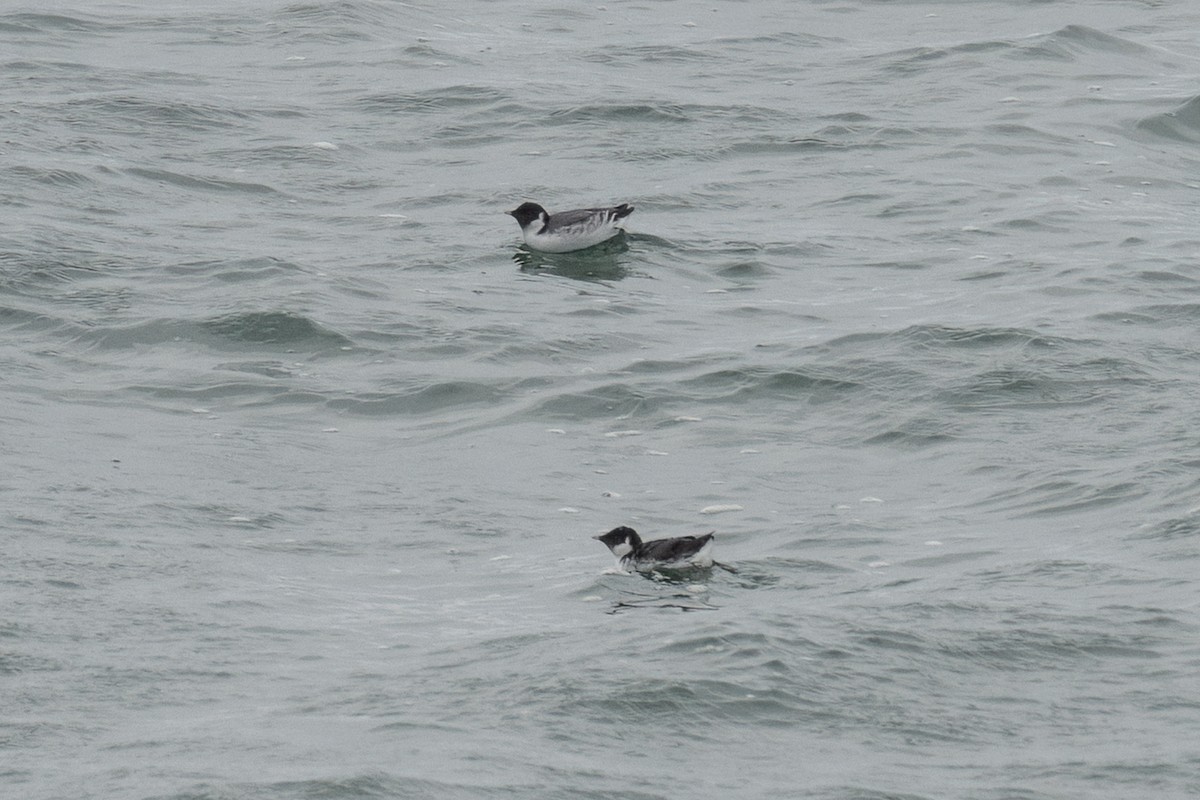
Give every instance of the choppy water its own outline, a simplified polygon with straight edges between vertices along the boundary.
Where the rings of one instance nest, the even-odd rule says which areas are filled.
[[[0,777],[21,798],[1183,798],[1200,794],[1200,230],[1200,7],[1186,0],[1155,2],[486,3],[349,2],[8,5],[1,14],[0,523]],[[627,238],[590,252],[546,257],[524,251],[507,210],[526,198],[557,208],[625,201],[637,205]],[[619,575],[592,535],[620,523],[654,536],[718,530],[718,557],[741,568],[674,582]]]

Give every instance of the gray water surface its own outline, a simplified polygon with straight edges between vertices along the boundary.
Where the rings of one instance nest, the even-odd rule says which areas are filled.
[[[0,779],[20,798],[605,798],[1185,798],[1200,795],[1200,232],[1200,7],[1190,2],[742,2],[206,3],[60,3],[0,10],[0,331],[0,699]],[[628,235],[593,250],[556,256],[527,252],[507,211],[526,199],[554,209],[633,202]],[[592,535],[622,523],[650,538],[717,530],[718,558],[740,569],[666,578],[619,574]]]

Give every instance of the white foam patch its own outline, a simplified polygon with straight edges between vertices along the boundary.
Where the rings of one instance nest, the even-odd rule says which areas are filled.
[[[745,510],[743,506],[736,504],[719,504],[707,506],[701,509],[699,513],[708,515],[722,513]]]

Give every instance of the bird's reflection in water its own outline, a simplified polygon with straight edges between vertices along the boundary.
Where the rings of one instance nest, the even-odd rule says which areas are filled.
[[[663,591],[653,593],[625,590],[621,598],[613,602],[607,613],[616,614],[636,609],[677,609],[684,612],[710,610],[718,610],[719,606],[712,604],[708,598],[709,589],[706,585],[678,580],[679,576],[669,577],[656,573],[653,579],[663,584]]]
[[[511,256],[523,272],[554,275],[578,280],[595,282],[619,280],[630,274],[622,256],[629,251],[629,246],[623,233],[603,243],[583,250],[565,253],[546,253],[532,250],[523,245]]]

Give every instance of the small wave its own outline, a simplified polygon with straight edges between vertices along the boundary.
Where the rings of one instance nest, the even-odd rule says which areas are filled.
[[[183,189],[216,192],[233,192],[251,194],[280,194],[274,187],[262,184],[190,176],[166,170],[135,167],[125,170],[129,174],[138,177],[175,186]]]
[[[414,415],[444,413],[453,408],[467,406],[496,406],[508,399],[510,392],[502,386],[470,381],[443,381],[415,387],[408,391],[360,393],[350,397],[339,397],[328,401],[328,407],[356,415],[371,416]]]
[[[155,795],[156,800],[217,800],[230,797],[251,798],[255,800],[331,800],[335,798],[404,798],[414,797],[431,798],[450,797],[465,800],[484,800],[507,794],[507,787],[496,788],[496,779],[485,780],[481,786],[479,779],[469,779],[459,782],[420,778],[407,774],[367,773],[360,774],[331,774],[326,777],[275,781],[243,781],[227,783],[216,781],[195,789],[186,789],[173,793]],[[443,735],[450,728],[436,720],[426,725],[416,722],[407,730],[411,736],[423,730],[426,736]]]
[[[103,31],[106,27],[98,22],[77,17],[57,14],[23,12],[0,15],[0,30],[15,33],[42,32],[59,32],[66,31],[74,33]]]
[[[1058,60],[1073,60],[1082,56],[1097,54],[1105,57],[1105,64],[1111,66],[1111,56],[1127,56],[1142,60],[1161,61],[1170,60],[1166,53],[1131,40],[1107,33],[1084,25],[1072,24],[1052,33],[1033,37],[1023,42],[1023,47],[1015,53],[1024,57],[1047,58]]]
[[[649,122],[664,122],[677,123],[693,121],[692,115],[681,105],[661,103],[651,104],[634,104],[612,103],[583,105],[551,112],[545,120],[546,124],[572,124],[582,122],[603,121],[607,125],[618,121],[626,123]]]
[[[407,58],[404,66],[418,66],[431,65],[441,67],[450,63],[463,65],[478,66],[479,62],[458,53],[434,46],[425,40],[404,48],[402,52]]]
[[[961,57],[996,51],[1005,51],[1013,48],[1012,43],[1003,41],[970,42],[946,47],[920,46],[886,53],[881,56],[872,56],[872,60],[882,58],[889,72],[906,73],[922,72],[936,66],[944,66],[941,62],[952,60],[961,60]]]
[[[125,133],[132,127],[154,127],[207,132],[218,129],[229,129],[244,123],[250,117],[245,112],[194,101],[171,100],[129,95],[104,95],[69,101],[65,107],[66,116],[77,117],[80,124],[88,128],[100,128]]]
[[[1033,331],[1016,328],[956,328],[933,325],[918,325],[887,333],[874,333],[852,334],[834,339],[824,345],[823,349],[838,350],[846,348],[856,349],[865,343],[873,342],[898,344],[906,348],[911,345],[927,349],[949,348],[954,349],[989,349],[1014,347],[1053,347],[1071,343],[1064,340],[1056,340]]]
[[[775,46],[784,51],[791,52],[797,48],[810,47],[822,47],[833,44],[838,44],[845,40],[792,31],[780,31],[775,33],[747,36],[737,36],[721,37],[711,40],[712,44],[719,45],[723,50],[726,46],[739,47],[745,46],[757,52],[770,49]]]
[[[1092,483],[1061,477],[1040,480],[1029,486],[1016,486],[1008,488],[974,504],[978,507],[1004,511],[1012,518],[1028,518],[1076,514],[1123,504],[1145,497],[1150,493],[1148,487],[1142,482],[1119,481],[1111,483]]]
[[[874,445],[886,445],[901,449],[916,450],[945,444],[961,437],[962,426],[939,419],[921,418],[905,422],[899,426],[866,438],[863,444]]]
[[[126,387],[127,391],[143,396],[165,401],[179,413],[197,414],[196,404],[221,402],[225,406],[237,405],[242,406],[273,405],[283,403],[320,402],[321,398],[309,392],[291,390],[275,381],[230,380],[217,382],[207,382],[202,385],[190,386],[176,384],[137,384]],[[178,406],[187,406],[186,411]]]
[[[1165,269],[1145,269],[1137,272],[1136,277],[1141,281],[1148,284],[1171,285],[1179,287],[1183,290],[1194,292],[1200,282],[1197,278],[1174,271]]]
[[[959,69],[983,66],[987,59],[998,57],[1022,61],[1041,61],[1070,62],[1093,65],[1097,74],[1110,74],[1126,69],[1141,72],[1144,66],[1178,66],[1178,60],[1165,51],[1143,45],[1137,42],[1081,25],[1069,25],[1059,30],[1016,40],[981,40],[943,47],[915,47],[868,57],[882,62],[890,74],[923,73],[932,70]],[[1128,68],[1121,68],[1121,59],[1133,62]]]
[[[1102,658],[1106,659],[1117,657],[1140,659],[1154,659],[1160,655],[1152,648],[1153,640],[1149,637],[1124,635],[1101,630],[1097,621],[1098,630],[1066,630],[1050,632],[1023,627],[1010,630],[986,631],[976,634],[972,641],[952,648],[944,648],[947,656],[961,658],[974,665],[991,667],[1002,671],[1053,670],[1073,670]]]
[[[234,164],[241,166],[256,165],[260,164],[270,166],[283,165],[290,168],[306,162],[313,165],[339,164],[344,156],[334,148],[314,145],[273,144],[253,147],[236,147],[211,150],[211,158],[219,163]]]
[[[46,286],[60,286],[86,280],[126,266],[126,262],[108,253],[73,247],[56,241],[43,243],[39,241],[38,246],[46,245],[44,253],[0,251],[0,288],[40,296]]]
[[[720,370],[681,382],[688,396],[701,402],[742,403],[758,398],[803,399],[811,403],[826,402],[861,388],[857,382],[822,374],[820,370],[780,370],[768,368],[744,368]]]
[[[798,402],[811,404],[830,402],[860,388],[856,382],[824,374],[822,370],[776,369],[764,367],[752,367],[719,370],[683,379],[669,379],[666,374],[689,365],[682,362],[662,363],[652,367],[641,365],[634,368],[647,379],[634,382],[611,383],[595,387],[584,393],[572,392],[560,394],[541,402],[534,413],[538,416],[583,419],[594,417],[603,419],[655,417],[676,404],[742,404],[764,399],[783,400],[789,404]],[[662,367],[662,372],[647,372]]]
[[[371,41],[387,26],[395,24],[394,14],[387,12],[392,8],[388,4],[353,2],[296,2],[281,8],[278,13],[283,22],[277,36],[291,40],[330,42]]]
[[[59,168],[49,168],[15,165],[4,170],[12,178],[6,178],[6,183],[10,186],[19,181],[29,181],[50,186],[79,187],[96,183],[93,179],[77,171]]]
[[[208,320],[201,324],[204,329],[221,337],[239,342],[279,344],[283,345],[320,344],[331,346],[350,345],[350,340],[346,337],[328,329],[305,316],[296,313],[272,311],[268,312],[246,312],[230,314]]]
[[[264,280],[269,278],[293,276],[302,271],[300,266],[292,262],[274,257],[248,257],[229,260],[214,260],[187,262],[167,267],[166,272],[179,275],[193,275],[199,273],[209,278],[226,283],[239,283]]]
[[[1153,524],[1138,532],[1133,538],[1150,540],[1171,541],[1193,543],[1200,542],[1200,513],[1195,513],[1184,516],[1172,517]]]
[[[1101,659],[1122,658],[1141,660],[1158,658],[1159,635],[1141,623],[1131,630],[1114,629],[1111,619],[1096,617],[1079,617],[1064,624],[1060,618],[1053,621],[1054,629],[1043,629],[1043,622],[1050,624],[1032,612],[1021,615],[1019,623],[982,625],[971,635],[947,640],[935,634],[937,619],[986,618],[988,609],[949,603],[937,605],[918,603],[905,606],[906,613],[927,619],[924,631],[899,630],[883,627],[861,628],[853,632],[853,640],[866,656],[877,661],[922,664],[936,661],[950,671],[975,674],[981,669],[1000,672],[1057,671],[1078,670]],[[1090,565],[1072,565],[1066,567],[1071,573],[1071,585],[1085,585],[1089,574],[1094,582],[1095,576]]]
[[[69,329],[75,326],[63,318],[31,310],[4,305],[0,309],[0,325],[15,330],[30,332],[44,332]]]
[[[1127,312],[1107,312],[1095,315],[1096,319],[1126,323],[1137,323],[1160,327],[1168,325],[1182,325],[1192,329],[1200,320],[1200,303],[1170,303],[1137,307]]]
[[[388,92],[374,93],[362,96],[353,101],[356,106],[365,112],[384,113],[430,113],[445,110],[459,110],[486,107],[509,99],[507,95],[495,89],[465,85],[458,85],[416,92]]]
[[[1015,367],[1004,367],[985,371],[972,376],[967,382],[943,392],[943,399],[958,410],[975,410],[1023,407],[1027,408],[1090,404],[1105,397],[1104,384],[1108,381],[1074,380],[1038,370]]]
[[[541,402],[530,414],[538,418],[581,419],[595,418],[610,419],[617,417],[623,418],[652,412],[660,407],[661,399],[648,397],[646,392],[624,383],[612,383],[584,392],[561,393]]]
[[[561,712],[573,715],[581,714],[606,724],[619,719],[622,725],[638,725],[639,721],[658,726],[663,718],[670,718],[678,725],[696,724],[694,730],[699,731],[709,726],[715,718],[742,723],[793,726],[797,717],[812,703],[784,689],[746,685],[724,680],[705,679],[685,680],[662,678],[646,678],[631,686],[623,682],[608,689],[590,689],[560,703]]]
[[[602,48],[581,54],[581,60],[595,63],[612,64],[635,64],[688,63],[712,60],[713,54],[695,47],[662,44],[662,45],[605,46]]]
[[[329,329],[302,315],[289,312],[272,311],[268,312],[239,312],[199,321],[186,319],[164,318],[147,320],[127,326],[79,326],[74,338],[105,349],[121,349],[141,345],[171,344],[181,342],[201,342],[210,347],[232,347],[241,350],[249,346],[265,346],[271,350],[308,351],[337,350],[352,345],[350,338]]]
[[[1159,137],[1192,144],[1200,142],[1200,95],[1188,100],[1174,110],[1153,115],[1139,120],[1136,124],[1136,128]]]

